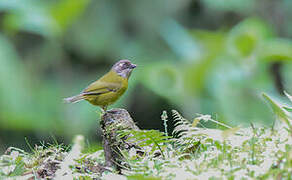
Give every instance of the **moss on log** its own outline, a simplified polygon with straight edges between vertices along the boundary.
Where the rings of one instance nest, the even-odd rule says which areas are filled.
[[[124,109],[115,108],[115,109],[108,110],[105,114],[102,115],[100,123],[101,123],[102,134],[103,140],[103,144],[105,159],[105,164],[106,166],[115,168],[119,171],[123,166],[127,166],[124,162],[123,157],[121,153],[121,151],[125,150],[129,150],[132,148],[140,149],[135,142],[131,142],[127,141],[127,137],[121,138],[118,137],[118,131],[125,130],[139,130],[139,129],[128,112]]]

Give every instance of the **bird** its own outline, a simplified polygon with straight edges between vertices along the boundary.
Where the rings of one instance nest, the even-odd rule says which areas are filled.
[[[120,60],[113,65],[110,71],[100,78],[85,88],[80,94],[70,97],[63,99],[67,103],[76,103],[83,100],[87,101],[93,105],[98,106],[102,108],[103,112],[107,112],[107,107],[115,102],[124,94],[128,87],[128,80],[132,72],[138,65],[131,63],[131,61],[126,59],[122,59],[124,60]]]

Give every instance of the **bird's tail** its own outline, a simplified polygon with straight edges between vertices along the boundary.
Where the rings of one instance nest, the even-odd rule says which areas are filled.
[[[84,99],[84,98],[83,94],[80,94],[78,95],[66,98],[63,99],[65,103],[76,103]]]

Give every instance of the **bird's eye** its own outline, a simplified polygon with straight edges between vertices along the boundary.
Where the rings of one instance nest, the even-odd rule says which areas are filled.
[[[127,63],[122,63],[122,66],[120,66],[124,68],[124,69],[128,68],[129,64]]]

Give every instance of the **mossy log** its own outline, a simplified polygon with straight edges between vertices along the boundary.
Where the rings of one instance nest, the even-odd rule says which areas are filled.
[[[108,110],[105,114],[102,115],[100,123],[101,123],[102,134],[103,140],[103,144],[105,159],[105,166],[110,167],[117,168],[115,169],[119,170],[124,166],[125,166],[123,158],[121,151],[125,150],[129,150],[134,147],[134,148],[138,150],[141,149],[135,142],[131,142],[127,141],[127,137],[122,138],[118,137],[118,131],[125,130],[139,130],[139,129],[128,112],[124,109],[115,108],[115,109]]]

